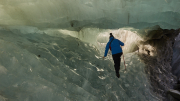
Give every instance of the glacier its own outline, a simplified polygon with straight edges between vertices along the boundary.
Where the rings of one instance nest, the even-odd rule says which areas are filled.
[[[180,27],[179,22],[180,24],[180,11],[179,9],[180,1],[178,0],[123,0],[73,0],[75,1],[69,0],[46,0],[48,1],[40,0],[0,0],[0,25],[24,25],[35,26],[41,28],[68,28],[72,30],[79,30],[86,26],[91,26],[108,29],[111,28],[120,28],[126,26],[130,26],[136,28],[142,28],[158,25],[162,28],[171,29],[171,28],[176,29]]]
[[[166,101],[174,101],[174,98],[167,98],[164,92],[172,86],[176,79],[170,72],[171,55],[174,55],[172,59],[172,65],[175,64],[173,70],[178,70],[178,49],[179,37],[177,37],[174,46],[174,53],[172,53],[172,40],[179,30],[172,31],[169,29],[176,29],[180,28],[180,12],[179,8],[180,2],[179,0],[108,0],[25,0],[1,0],[0,3],[0,101],[157,101],[161,100]],[[113,33],[114,36],[124,42],[125,46],[123,47],[126,69],[125,71],[124,60],[121,58],[121,68],[120,72],[121,78],[118,79],[115,74],[114,66],[110,50],[107,57],[104,61],[102,57],[104,53],[105,46],[108,41],[109,33]],[[169,30],[169,32],[161,29],[161,28]],[[172,35],[165,33],[167,32],[172,34]]]
[[[22,26],[24,27],[11,27],[9,30],[1,28],[0,32],[1,40],[1,45],[0,52],[1,56],[0,61],[1,66],[0,67],[0,82],[0,97],[2,101],[10,100],[11,101],[116,101],[123,100],[121,101],[144,100],[155,101],[158,99],[153,93],[150,89],[151,87],[144,71],[145,64],[141,61],[136,52],[132,52],[125,55],[125,59],[127,70],[124,69],[123,61],[121,61],[121,77],[119,80],[115,75],[115,73],[112,60],[110,55],[107,59],[103,60],[101,57],[101,53],[95,45],[80,40],[80,38],[72,37],[72,36],[60,33],[59,31],[54,29],[41,31],[35,28]],[[28,32],[27,28],[32,29]],[[32,30],[36,30],[36,34],[34,31]],[[57,34],[60,36],[55,36]],[[26,32],[22,31],[25,30]]]

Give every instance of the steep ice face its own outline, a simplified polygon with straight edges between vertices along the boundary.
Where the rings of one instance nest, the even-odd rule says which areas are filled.
[[[179,0],[97,0],[73,0],[75,1],[69,0],[50,0],[46,1],[42,0],[0,0],[0,25],[28,25],[40,27],[63,28],[70,28],[74,30],[78,30],[84,26],[93,26],[103,28],[118,28],[126,26],[129,26],[137,28],[143,28],[156,25],[160,25],[162,29],[163,28],[169,28],[167,29],[175,28],[179,28],[180,18],[180,12],[179,8],[180,2]]]
[[[14,27],[12,28],[1,28],[0,33],[0,77],[0,100],[3,101],[71,101],[133,101],[146,100],[151,101],[155,101],[159,99],[150,91],[151,87],[149,82],[144,71],[145,64],[140,60],[136,53],[129,53],[124,55],[127,69],[125,72],[124,67],[124,62],[125,61],[121,60],[121,70],[120,72],[121,78],[118,79],[115,75],[115,73],[112,60],[107,59],[102,60],[99,50],[91,43],[84,42],[74,37],[73,37],[59,33],[58,32],[59,36],[53,37],[58,33],[51,30],[38,30],[30,27],[26,32],[22,29],[26,29],[29,27],[22,28],[22,26],[20,30]]]

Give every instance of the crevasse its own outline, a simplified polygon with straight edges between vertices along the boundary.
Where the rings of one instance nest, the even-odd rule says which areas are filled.
[[[148,54],[152,57],[157,55],[154,48],[150,45],[141,46],[141,41],[145,41],[151,38],[153,36],[148,33],[159,28],[175,29],[180,27],[180,19],[179,0],[108,0],[0,0],[0,101],[155,101],[162,100],[153,91],[148,77],[144,70],[146,65],[138,55],[138,51],[148,55],[145,49],[152,51]],[[102,60],[105,46],[111,31],[115,37],[123,41],[125,45],[123,48],[127,71],[125,70],[123,58],[121,61],[120,79],[116,78],[110,51],[106,60]]]

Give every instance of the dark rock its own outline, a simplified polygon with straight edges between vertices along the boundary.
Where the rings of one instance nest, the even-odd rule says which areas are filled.
[[[174,84],[173,89],[178,90],[180,91],[180,84]]]
[[[180,100],[180,92],[176,90],[170,89],[167,93],[169,94],[175,98],[179,100]]]
[[[146,64],[145,71],[146,72],[152,87],[152,91],[159,97],[161,101],[176,101],[176,99],[171,96],[167,96],[167,93],[166,93],[169,89],[173,89],[173,85],[177,82],[177,78],[171,73],[172,69],[171,64],[173,53],[173,49],[172,47],[174,42],[174,38],[179,34],[175,31],[177,30],[165,30],[158,28],[155,31],[151,30],[147,32],[147,36],[143,37],[147,40],[142,41],[139,46],[139,55],[142,60]],[[175,95],[174,92],[173,95]]]
[[[178,78],[177,84],[180,84],[180,78]]]

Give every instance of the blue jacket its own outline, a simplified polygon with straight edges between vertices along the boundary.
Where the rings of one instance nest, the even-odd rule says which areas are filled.
[[[105,54],[104,55],[105,58],[107,56],[108,51],[110,47],[109,45],[110,45],[110,42],[111,42],[111,51],[112,51],[112,56],[113,54],[121,53],[122,52],[122,49],[121,49],[120,44],[121,46],[124,46],[124,43],[117,39],[114,38],[112,36],[107,44],[105,49]],[[114,39],[114,40],[113,39]],[[113,40],[113,41],[112,40]],[[112,42],[111,41],[112,41]]]

